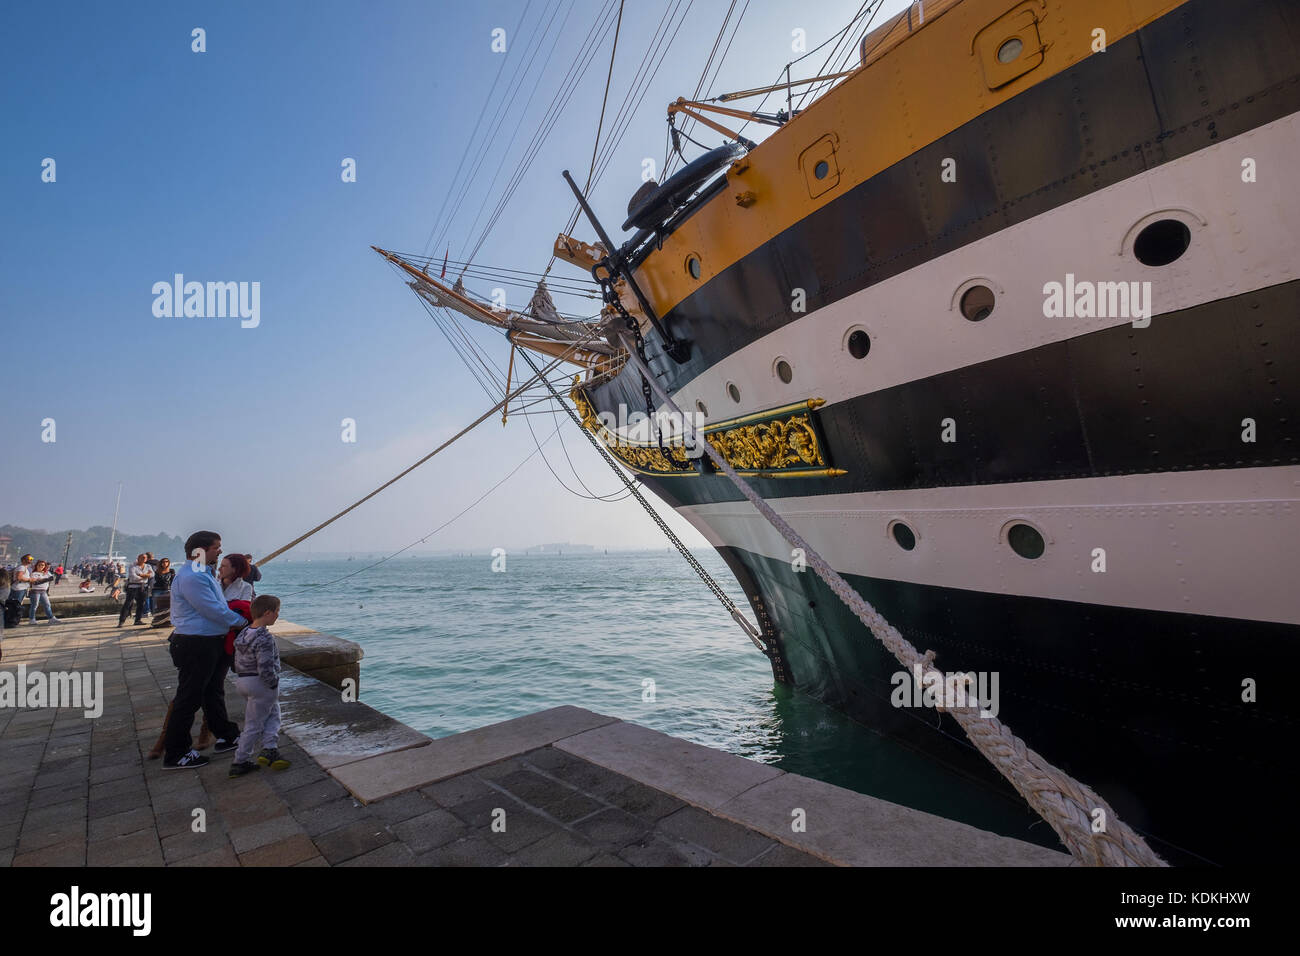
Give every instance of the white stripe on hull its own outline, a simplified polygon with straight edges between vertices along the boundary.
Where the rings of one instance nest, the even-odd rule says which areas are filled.
[[[708,421],[717,421],[817,396],[832,403],[1128,322],[1125,318],[1045,318],[1043,284],[1065,281],[1067,273],[1091,282],[1150,281],[1155,323],[1160,315],[1296,279],[1300,261],[1300,191],[1276,186],[1291,171],[1300,152],[1300,114],[1293,115],[1171,162],[989,236],[845,298],[784,326],[720,361],[673,394],[682,409],[693,412],[697,398],[708,408]],[[1187,210],[1172,216],[1205,223],[1193,226],[1191,248],[1177,261],[1160,269],[1141,265],[1125,247],[1125,238],[1139,221],[1163,210]],[[985,278],[998,296],[993,314],[973,323],[962,316],[954,295],[961,284],[977,277]],[[854,327],[864,327],[871,337],[871,352],[862,360],[853,359],[843,344]],[[794,369],[791,384],[782,383],[773,368],[779,356]],[[1255,159],[1259,182],[1242,182],[1242,160]],[[727,382],[738,385],[741,402],[728,397]],[[959,181],[938,188],[961,189]]]
[[[1300,625],[1300,590],[1295,581],[1300,559],[1300,466],[1121,476],[771,499],[770,503],[838,572],[941,587]],[[738,548],[789,563],[792,548],[746,501],[687,506],[677,509],[714,545]],[[1016,518],[1038,527],[1048,544],[1041,558],[1029,560],[1014,553],[1004,539],[1004,527]],[[916,549],[905,552],[887,532],[894,519],[904,520],[916,533]],[[1094,548],[1105,549],[1106,572],[1093,572]]]

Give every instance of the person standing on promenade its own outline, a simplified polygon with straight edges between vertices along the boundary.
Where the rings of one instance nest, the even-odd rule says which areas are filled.
[[[153,610],[153,589],[151,585],[145,591],[144,614],[151,615]],[[158,560],[154,556],[152,552],[145,552],[146,563],[154,573],[155,577],[157,572]]]
[[[5,568],[0,568],[0,608],[3,608],[9,598],[11,587],[11,573]],[[0,612],[0,661],[3,657],[3,647],[4,615]]]
[[[189,536],[185,546],[187,557],[177,572],[171,587],[171,620],[175,630],[170,639],[173,659],[179,670],[177,691],[165,733],[163,770],[202,767],[210,761],[192,748],[191,726],[197,710],[202,707],[208,725],[218,738],[214,746],[215,754],[236,750],[240,729],[227,715],[224,697],[225,656],[224,639],[229,628],[244,626],[244,617],[229,608],[212,570],[221,553],[221,537],[217,532],[199,531]]]
[[[176,572],[170,569],[170,559],[164,558],[158,561],[152,589],[152,594],[167,593],[170,589]]]
[[[33,558],[32,554],[25,554],[21,557],[19,566],[15,569],[11,582],[11,589],[10,600],[13,604],[17,617],[21,621],[21,608],[22,602],[28,595],[31,583],[31,574]]]
[[[147,596],[151,590],[154,571],[147,563],[147,555],[142,553],[137,556],[136,563],[129,568],[126,595],[119,615],[118,628],[123,625],[133,606],[135,610],[134,625],[141,625]]]
[[[278,752],[278,739],[281,722],[278,694],[281,664],[275,639],[268,628],[278,620],[280,600],[272,595],[260,595],[253,600],[251,610],[253,618],[249,626],[243,629],[234,642],[234,655],[237,691],[245,698],[245,726],[228,776],[236,777],[258,770],[259,766],[268,766],[275,770],[286,770],[291,763]],[[262,749],[254,761],[254,752],[260,743]]]
[[[60,623],[59,619],[54,616],[48,595],[48,591],[54,576],[47,561],[41,560],[36,562],[35,568],[30,572],[30,623],[35,625],[38,606],[43,606],[47,617],[47,623]]]
[[[235,600],[251,601],[254,597],[253,588],[247,577],[251,566],[245,556],[240,554],[230,554],[223,558],[218,571],[218,580],[222,587],[224,597],[228,602]]]
[[[54,579],[54,584],[55,586],[59,585],[64,574],[64,567],[61,563],[53,569]]]

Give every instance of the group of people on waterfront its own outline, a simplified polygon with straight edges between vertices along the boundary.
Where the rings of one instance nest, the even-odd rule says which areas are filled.
[[[60,623],[53,613],[49,600],[49,588],[63,577],[63,569],[61,565],[56,570],[46,560],[35,560],[31,554],[24,554],[18,565],[0,569],[0,604],[4,610],[0,618],[0,633],[5,625],[14,626],[21,621],[23,600],[29,601],[29,618],[31,623],[35,625],[38,608],[43,608],[48,623]]]
[[[195,714],[202,709],[206,728],[214,735],[213,754],[236,751],[229,775],[235,778],[267,766],[281,771],[290,765],[277,751],[280,720],[278,697],[280,662],[275,640],[268,629],[278,619],[280,600],[272,595],[255,595],[253,585],[261,576],[248,555],[232,554],[222,557],[222,540],[217,532],[201,531],[191,534],[184,548],[194,559],[183,561],[170,584],[170,609],[173,632],[169,639],[170,652],[178,671],[177,691],[168,714],[161,744],[164,770],[196,768],[211,762],[195,748],[191,732]],[[225,701],[225,677],[233,666],[237,691],[245,698],[245,724],[243,730],[228,717]]]
[[[125,574],[126,569],[124,564],[105,561],[95,563],[88,560],[78,563],[72,570],[72,576],[79,576],[85,581],[92,581],[102,586],[106,584],[112,584],[116,578]]]
[[[254,585],[262,576],[249,554],[221,555],[221,537],[216,532],[202,531],[193,533],[184,545],[190,558],[174,570],[169,559],[142,552],[127,569],[106,562],[93,566],[80,562],[73,572],[85,575],[78,590],[93,589],[92,578],[115,589],[124,578],[124,596],[118,622],[120,628],[134,609],[134,624],[140,625],[159,595],[168,594],[173,632],[169,638],[170,653],[178,671],[177,692],[167,715],[160,748],[164,770],[196,768],[211,762],[197,751],[191,733],[194,716],[202,709],[205,729],[216,736],[213,753],[236,752],[229,774],[235,778],[267,766],[280,771],[290,765],[278,752],[279,719],[278,688],[281,667],[276,642],[268,629],[278,619],[280,600],[272,595],[255,595]],[[25,554],[17,566],[0,569],[0,604],[6,611],[0,619],[0,639],[5,617],[17,624],[23,600],[29,600],[31,624],[35,624],[37,607],[44,607],[49,623],[58,623],[49,603],[48,588],[63,577],[63,568],[52,569],[47,561]],[[244,730],[228,718],[225,701],[225,677],[233,667],[237,691],[246,699]]]

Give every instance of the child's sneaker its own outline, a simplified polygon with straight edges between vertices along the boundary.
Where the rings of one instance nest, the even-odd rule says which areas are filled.
[[[290,761],[284,758],[279,754],[278,749],[263,749],[257,758],[257,763],[263,766],[268,766],[274,770],[282,770],[287,769],[290,765]]]
[[[260,770],[260,766],[256,763],[250,761],[248,762],[236,762],[232,763],[228,775],[232,778],[242,776],[246,774]]]

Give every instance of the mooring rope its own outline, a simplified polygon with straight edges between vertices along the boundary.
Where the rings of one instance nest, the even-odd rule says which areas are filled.
[[[1075,859],[1092,866],[1168,866],[1139,835],[1125,824],[1102,797],[1043,758],[995,717],[980,717],[980,706],[949,707],[940,703],[936,709],[950,713],[973,744],[1056,832]],[[636,366],[668,408],[680,417],[683,425],[715,464],[792,547],[802,549],[809,565],[910,674],[917,665],[928,671],[935,655],[932,650],[922,654],[831,567],[732,467],[703,435],[696,435],[692,424],[627,341],[628,362]],[[1102,826],[1094,830],[1094,813],[1100,809]]]
[[[468,425],[429,453],[363,497],[316,526],[256,562],[260,567],[299,544],[377,495],[451,445],[507,405],[509,401],[527,389],[562,361],[563,357],[557,357],[542,370],[537,373]],[[564,354],[570,354],[580,343],[575,343]]]
[[[615,462],[610,454],[582,423],[572,407],[564,401],[549,380],[543,377],[544,382],[557,401],[627,488],[629,492],[641,505],[683,557],[759,650],[767,654],[772,653],[762,642],[758,632],[717,582],[686,547],[621,468]],[[519,352],[535,371],[536,366],[524,348]]]

